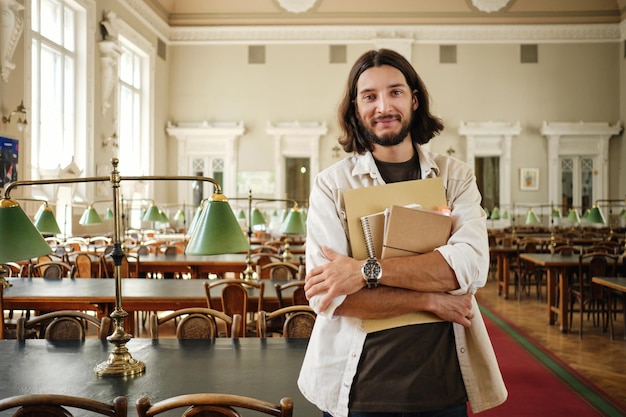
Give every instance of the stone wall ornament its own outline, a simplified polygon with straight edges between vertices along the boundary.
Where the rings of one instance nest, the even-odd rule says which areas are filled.
[[[490,13],[499,11],[508,5],[512,0],[471,0],[474,7],[483,12]]]
[[[280,6],[287,11],[293,13],[302,13],[307,11],[313,7],[316,4],[317,0],[277,0]]]
[[[0,75],[3,81],[7,82],[11,71],[15,68],[15,64],[11,61],[19,40],[23,31],[24,20],[23,15],[24,7],[14,0],[0,0]]]
[[[110,11],[105,13],[104,19],[100,23],[101,32],[103,40],[97,43],[100,51],[102,98],[102,114],[104,115],[111,106],[111,95],[118,82],[118,77],[117,72],[118,64],[122,51],[119,44],[117,22],[117,16],[114,12]]]

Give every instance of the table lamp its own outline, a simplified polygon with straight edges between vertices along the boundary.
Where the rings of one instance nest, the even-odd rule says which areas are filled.
[[[51,208],[48,205],[46,201],[42,205],[43,208],[35,219],[34,223],[39,232],[43,234],[61,234],[61,231],[55,218]]]
[[[222,194],[221,187],[215,179],[197,176],[135,176],[121,177],[117,168],[120,161],[114,157],[111,161],[112,169],[110,177],[91,177],[42,180],[18,181],[7,184],[4,190],[4,197],[0,202],[0,236],[9,237],[0,240],[0,262],[16,261],[51,253],[51,249],[20,207],[15,201],[10,199],[10,192],[14,187],[30,185],[77,183],[94,182],[110,182],[112,190],[112,210],[114,214],[113,249],[111,254],[114,264],[115,294],[115,307],[110,315],[115,324],[115,330],[106,338],[114,347],[107,359],[96,366],[93,371],[99,376],[118,376],[127,377],[143,373],[146,364],[133,358],[125,344],[133,337],[124,330],[124,319],[129,315],[122,308],[122,288],[121,265],[125,255],[121,243],[121,202],[119,189],[121,181],[153,181],[164,180],[205,181],[214,184],[215,193],[203,211],[196,233],[191,239],[186,253],[197,255],[210,255],[241,251],[247,249],[247,242],[237,222],[226,197]]]
[[[568,212],[567,221],[573,225],[580,223],[580,217],[577,210],[574,208],[570,208]]]
[[[529,208],[526,216],[525,223],[526,225],[539,224],[540,222],[539,218],[537,216],[532,208]]]
[[[79,224],[88,226],[103,223],[101,218],[95,209],[92,202],[83,213],[79,221]]]
[[[4,237],[0,241],[0,263],[13,262],[17,262],[52,253],[51,248],[16,201],[7,197],[0,199],[0,236]],[[11,285],[5,278],[3,269],[0,272],[0,283],[4,288]]]
[[[501,217],[499,208],[496,205],[492,211],[490,217],[489,215],[489,219],[494,220],[499,220]]]
[[[606,224],[606,220],[602,212],[596,203],[590,210],[588,215],[586,219],[589,223],[598,224]]]

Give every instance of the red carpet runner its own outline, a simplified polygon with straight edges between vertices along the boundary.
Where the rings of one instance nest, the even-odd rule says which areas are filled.
[[[478,417],[540,417],[573,416],[577,417],[618,416],[626,416],[626,407],[611,398],[590,382],[513,325],[482,306],[481,308],[501,369],[509,394],[507,401],[499,407],[477,414]]]

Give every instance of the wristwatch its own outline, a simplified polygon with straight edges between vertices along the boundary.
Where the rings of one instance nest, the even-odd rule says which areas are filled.
[[[369,257],[366,261],[362,266],[361,271],[363,277],[367,284],[367,288],[376,288],[380,279],[382,275],[382,268],[378,260],[374,257]]]

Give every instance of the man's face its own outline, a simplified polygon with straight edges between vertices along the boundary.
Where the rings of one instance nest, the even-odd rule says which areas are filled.
[[[357,82],[357,94],[355,100],[358,121],[361,128],[361,135],[373,143],[383,146],[394,146],[402,142],[409,135],[413,112],[418,106],[417,97],[410,89],[402,72],[392,66],[384,65],[379,67],[372,67],[363,72]]]

